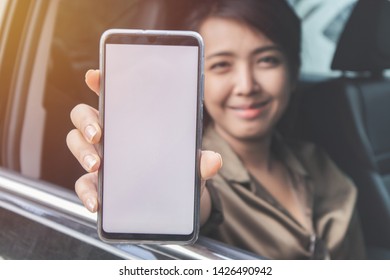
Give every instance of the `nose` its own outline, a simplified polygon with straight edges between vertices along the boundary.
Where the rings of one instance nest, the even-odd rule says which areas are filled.
[[[256,80],[255,77],[252,67],[249,66],[251,65],[241,65],[243,66],[237,68],[237,70],[235,74],[235,88],[234,93],[238,95],[251,95],[255,93],[259,90],[259,85]]]

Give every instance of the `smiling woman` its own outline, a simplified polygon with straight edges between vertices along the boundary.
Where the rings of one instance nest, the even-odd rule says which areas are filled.
[[[320,149],[311,144],[285,139],[276,130],[276,125],[286,109],[296,84],[300,62],[300,22],[285,0],[214,0],[202,2],[194,8],[186,26],[201,33],[205,43],[205,106],[208,113],[208,122],[205,126],[203,145],[204,149],[218,152],[222,156],[224,164],[217,174],[207,181],[201,199],[201,213],[207,220],[202,229],[203,234],[247,250],[275,259],[302,259],[315,258],[358,259],[364,257],[364,245],[355,208],[356,190],[351,182]],[[98,164],[81,178],[76,186],[82,202],[96,201],[96,177]],[[94,148],[82,129],[78,128],[78,135],[84,135],[85,139],[75,138],[72,132],[68,137],[68,145],[75,155],[88,151],[94,153]],[[219,166],[218,156],[205,153],[201,161],[201,171],[203,179],[209,178]],[[83,119],[89,119],[92,125],[98,124],[97,116],[90,114],[91,110],[78,108],[78,116],[72,120],[76,124]],[[99,77],[97,72],[87,74],[87,84],[96,91],[93,85]],[[95,139],[94,144],[99,143],[100,139]]]
[[[242,23],[230,20],[215,18],[209,18],[201,25],[200,30],[207,46],[205,54],[205,106],[212,119],[216,131],[220,134],[234,142],[234,139],[257,139],[265,137],[270,133],[272,128],[279,119],[287,105],[292,88],[292,82],[289,75],[287,58],[277,45],[261,33],[255,32]]]
[[[0,238],[0,255],[4,258],[101,258],[92,247],[101,248],[108,254],[104,258],[248,258],[253,256],[236,248],[245,248],[270,258],[309,258],[329,256],[333,258],[358,258],[362,257],[360,229],[355,208],[355,188],[321,150],[310,144],[286,139],[274,110],[277,90],[271,88],[269,74],[279,73],[280,84],[271,86],[289,87],[285,97],[286,111],[302,92],[306,98],[298,113],[319,133],[308,139],[323,146],[344,171],[351,175],[359,189],[359,213],[365,229],[365,244],[389,247],[389,171],[386,151],[390,143],[387,123],[389,79],[375,77],[331,79],[326,87],[313,74],[324,73],[328,76],[318,77],[329,79],[331,56],[339,34],[354,3],[365,3],[372,8],[390,4],[388,0],[289,1],[303,18],[303,73],[296,84],[299,65],[299,22],[281,0],[229,1],[205,0],[100,0],[62,0],[44,1],[0,0],[0,13],[0,179],[0,201],[0,231],[5,238]],[[64,140],[72,125],[69,119],[70,108],[82,102],[96,108],[97,96],[89,93],[84,81],[85,71],[98,68],[98,43],[101,33],[108,28],[189,29],[200,31],[207,38],[206,51],[218,56],[207,56],[206,94],[208,110],[214,114],[205,127],[204,148],[220,152],[225,163],[218,174],[207,182],[206,195],[212,212],[202,230],[203,235],[195,246],[128,246],[107,244],[97,240],[95,220],[85,219],[63,207],[44,196],[39,200],[27,190],[39,190],[72,202],[80,208],[74,190],[75,181],[85,172],[68,150]],[[389,24],[384,24],[379,32],[370,31],[369,35],[387,38]],[[367,20],[355,19],[362,24],[382,22],[376,14]],[[344,49],[351,54],[358,44],[359,40]],[[363,15],[369,16],[369,9],[363,7]],[[387,15],[387,9],[379,8],[380,14]],[[280,78],[281,69],[289,79]],[[261,149],[268,138],[269,148]],[[358,119],[358,126],[347,124]],[[291,115],[279,113],[289,121]],[[206,153],[213,161],[215,153]],[[26,223],[34,225],[26,231]],[[65,231],[54,239],[60,229]],[[205,235],[224,242],[207,239]],[[227,35],[225,25],[232,30]],[[344,82],[354,83],[345,88]],[[368,55],[358,59],[370,60]],[[346,109],[346,100],[352,101]],[[253,88],[249,94],[245,88]],[[275,120],[276,126],[267,120]],[[369,155],[366,161],[361,155]],[[356,137],[363,132],[363,138]]]
[[[310,144],[283,139],[276,130],[276,125],[287,108],[292,92],[295,88],[299,69],[300,31],[299,21],[284,1],[226,1],[209,2],[194,12],[188,25],[200,32],[205,42],[205,105],[209,118],[204,137],[203,148],[221,153],[224,163],[220,172],[206,183],[211,196],[213,211],[208,223],[203,228],[204,233],[218,239],[272,258],[360,258],[364,256],[363,242],[355,210],[356,191],[349,179],[345,177],[322,151]],[[344,209],[346,215],[337,215],[339,209]],[[339,224],[331,222],[336,219]]]

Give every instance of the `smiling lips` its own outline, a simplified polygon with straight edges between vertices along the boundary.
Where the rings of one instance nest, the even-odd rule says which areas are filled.
[[[228,106],[228,108],[232,110],[234,114],[240,118],[249,120],[257,117],[261,115],[271,102],[268,100],[266,101],[254,104],[237,106]]]

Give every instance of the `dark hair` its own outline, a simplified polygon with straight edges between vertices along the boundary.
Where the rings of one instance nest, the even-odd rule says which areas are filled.
[[[301,34],[300,20],[285,0],[203,0],[194,5],[193,12],[187,20],[187,28],[198,31],[202,23],[209,17],[216,17],[236,20],[244,23],[262,33],[281,48],[283,52],[287,57],[289,63],[291,78],[296,80],[299,72],[300,64]]]

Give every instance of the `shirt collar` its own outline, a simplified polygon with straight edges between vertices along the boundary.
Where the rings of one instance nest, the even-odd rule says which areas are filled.
[[[287,143],[287,141],[283,138],[281,134],[275,131],[273,139],[273,144],[272,142],[274,152],[275,152],[279,155],[281,159],[283,159],[287,167],[288,168],[295,174],[299,176],[306,177],[310,176],[307,170],[303,165],[296,153],[294,153],[294,149],[290,147],[293,146],[293,143]]]
[[[225,179],[243,184],[251,182],[251,176],[244,166],[242,162],[229,145],[215,130],[210,124],[206,129],[203,138],[203,144],[202,142],[203,149],[215,151],[221,154],[223,161],[223,165],[219,172]],[[305,177],[308,176],[308,172],[290,148],[288,147],[279,133],[275,133],[272,145],[273,151],[277,153],[284,161],[287,167],[296,175]]]

